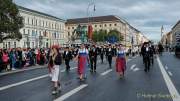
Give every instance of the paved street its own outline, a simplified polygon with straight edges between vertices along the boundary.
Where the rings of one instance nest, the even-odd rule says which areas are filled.
[[[92,74],[88,72],[88,76],[87,80],[83,83],[79,83],[77,79],[77,68],[75,62],[71,62],[71,71],[68,73],[65,72],[65,67],[63,64],[61,67],[60,79],[62,86],[62,92],[54,97],[51,93],[52,89],[50,79],[48,75],[48,68],[40,68],[9,74],[0,76],[0,101],[63,101],[61,100],[70,101],[180,101],[179,97],[180,87],[180,81],[178,77],[180,77],[180,67],[179,69],[180,64],[179,59],[175,57],[173,53],[167,53],[167,52],[162,55],[156,58],[154,64],[151,68],[150,72],[146,73],[144,71],[144,66],[142,61],[142,57],[138,56],[132,57],[128,59],[126,74],[124,79],[120,79],[117,75],[114,68],[109,69],[107,62],[103,64],[100,63],[100,60],[98,60],[97,69],[97,74]],[[171,99],[170,95],[174,96]]]

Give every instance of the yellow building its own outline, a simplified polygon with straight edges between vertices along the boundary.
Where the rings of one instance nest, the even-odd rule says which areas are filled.
[[[66,33],[69,37],[67,38],[70,40],[74,30],[76,29],[78,25],[87,26],[90,22],[93,28],[93,31],[106,30],[108,33],[111,30],[116,30],[120,32],[120,33],[124,38],[124,39],[123,43],[132,41],[130,37],[129,39],[130,31],[131,26],[124,20],[117,16],[111,15],[107,15],[109,16],[102,16],[86,18],[79,18],[71,19],[67,19],[66,26]]]

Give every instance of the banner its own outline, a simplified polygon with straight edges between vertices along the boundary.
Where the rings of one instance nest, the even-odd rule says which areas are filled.
[[[88,38],[91,39],[92,39],[93,29],[92,25],[88,25]]]

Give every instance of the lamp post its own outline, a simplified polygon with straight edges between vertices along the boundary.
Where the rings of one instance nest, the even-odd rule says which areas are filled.
[[[88,36],[88,43],[91,39],[92,34],[91,36],[92,33],[91,30],[92,32],[92,27],[90,23],[89,9],[91,6],[94,6],[94,13],[95,11],[95,4],[92,0],[92,2],[88,4],[87,11],[87,17],[88,21],[87,24],[88,22],[87,26],[87,30],[89,38]]]

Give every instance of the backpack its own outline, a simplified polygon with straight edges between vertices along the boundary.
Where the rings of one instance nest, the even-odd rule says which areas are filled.
[[[59,52],[54,61],[55,65],[61,65],[62,63],[62,57],[60,53]]]
[[[3,54],[2,58],[3,62],[6,62],[4,63],[8,62],[9,59],[8,54]]]

